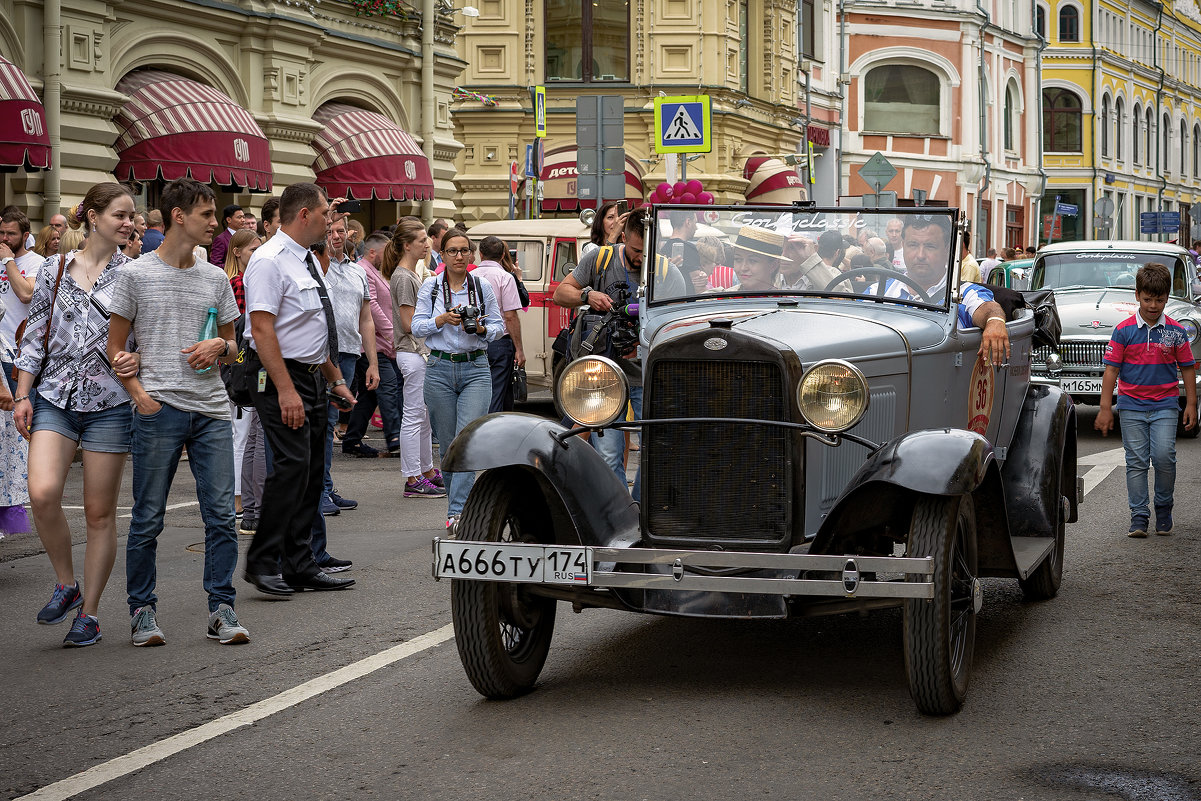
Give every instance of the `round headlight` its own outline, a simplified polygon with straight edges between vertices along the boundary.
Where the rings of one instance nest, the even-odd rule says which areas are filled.
[[[798,405],[805,419],[816,428],[825,432],[840,432],[850,429],[861,420],[867,409],[869,396],[866,381],[861,372],[851,364],[841,361],[829,361],[819,363],[806,372],[797,390]]]
[[[567,366],[560,377],[557,389],[561,406],[568,417],[579,426],[602,427],[610,424],[624,415],[629,395],[627,378],[619,366],[609,358],[591,356],[578,359]]]
[[[1179,323],[1189,338],[1190,342],[1197,342],[1199,335],[1201,335],[1201,328],[1196,321],[1188,318],[1182,318]]]

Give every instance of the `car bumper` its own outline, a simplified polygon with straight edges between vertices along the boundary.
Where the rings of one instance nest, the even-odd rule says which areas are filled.
[[[585,589],[631,589],[690,592],[712,592],[853,599],[933,599],[933,557],[883,557],[770,553],[496,543],[437,539],[433,540],[433,578],[567,586]],[[780,573],[773,576],[713,575],[717,571],[764,571]],[[880,574],[903,574],[901,579],[880,579]]]

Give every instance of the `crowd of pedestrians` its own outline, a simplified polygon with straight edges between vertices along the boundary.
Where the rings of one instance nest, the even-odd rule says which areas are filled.
[[[131,642],[140,647],[167,642],[156,587],[157,540],[164,528],[167,496],[181,461],[192,471],[205,530],[203,583],[209,614],[206,636],[225,644],[249,642],[251,633],[235,611],[239,532],[253,537],[240,575],[259,592],[282,597],[304,590],[343,590],[356,582],[343,574],[353,563],[330,554],[325,518],[358,505],[336,491],[331,458],[339,439],[344,455],[399,458],[396,492],[407,498],[447,499],[447,535],[451,537],[474,475],[442,473],[435,467],[434,442],[448,444],[465,425],[492,409],[512,409],[510,376],[525,361],[516,311],[529,304],[506,244],[493,236],[475,244],[464,231],[411,218],[369,234],[315,184],[294,184],[262,204],[258,215],[235,204],[218,209],[212,189],[189,178],[165,185],[157,208],[142,212],[127,187],[113,182],[94,185],[82,202],[32,236],[29,219],[14,207],[0,213],[0,339],[4,377],[0,391],[0,534],[29,530],[27,503],[53,572],[54,586],[36,621],[49,625],[72,619],[64,646],[87,646],[100,641],[99,602],[117,558],[117,500],[127,459],[132,462],[134,504],[124,553]],[[86,539],[82,575],[74,563],[64,498],[67,476],[81,451]],[[364,443],[377,409],[383,448]]]

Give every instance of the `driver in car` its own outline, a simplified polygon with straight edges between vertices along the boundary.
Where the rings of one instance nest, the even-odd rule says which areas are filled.
[[[908,281],[892,278],[886,284],[883,296],[911,300],[923,300],[914,287],[919,287],[932,300],[945,293],[950,236],[950,220],[943,217],[929,217],[917,215],[905,215],[902,233],[902,248]],[[1010,357],[1010,346],[1004,310],[994,299],[991,290],[981,284],[965,283],[959,286],[958,323],[960,328],[980,327],[983,333],[979,352],[987,364],[1002,363]],[[878,285],[873,284],[865,293],[876,294]]]

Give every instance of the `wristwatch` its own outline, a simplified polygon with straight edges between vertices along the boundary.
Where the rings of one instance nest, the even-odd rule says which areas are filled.
[[[0,260],[0,265],[5,265],[9,262],[16,262],[15,257],[10,256]]]
[[[341,386],[345,386],[347,383],[344,378],[337,379],[329,385],[329,389],[335,388]]]
[[[582,305],[588,305],[588,297],[592,290],[592,287],[584,287],[581,292],[581,301]]]

